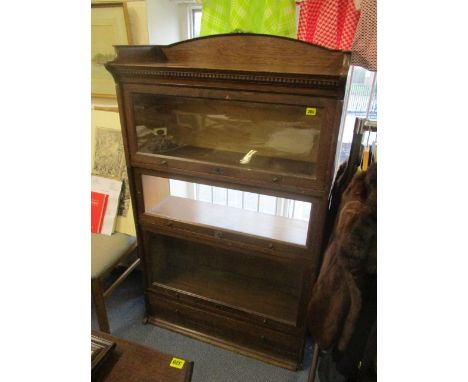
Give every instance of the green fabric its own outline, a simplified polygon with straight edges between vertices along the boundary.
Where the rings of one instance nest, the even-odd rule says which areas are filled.
[[[200,35],[203,36],[215,34],[234,33],[256,33],[285,36],[285,37],[296,38],[296,6],[294,0],[203,0],[202,12],[201,29]]]

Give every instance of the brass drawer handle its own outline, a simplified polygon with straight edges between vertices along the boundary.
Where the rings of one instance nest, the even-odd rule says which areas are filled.
[[[215,231],[214,235],[216,239],[221,239],[223,235],[221,231]]]
[[[220,175],[224,173],[224,172],[222,168],[216,168],[212,171],[215,173]]]
[[[272,181],[276,183],[277,182],[279,181],[279,178],[275,176],[275,177],[272,178]]]
[[[168,162],[166,160],[162,160],[161,162],[160,160],[160,165],[167,165]]]

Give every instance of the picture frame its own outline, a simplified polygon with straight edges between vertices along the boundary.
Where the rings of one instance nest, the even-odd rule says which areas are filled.
[[[104,360],[114,349],[116,346],[115,342],[91,334],[91,370],[93,374],[98,367]]]
[[[115,85],[114,81],[110,73],[106,69],[104,64],[114,59],[115,56],[114,45],[127,45],[132,43],[131,38],[130,25],[127,6],[126,2],[105,2],[101,3],[91,3],[91,93],[92,97],[108,98],[116,98]]]

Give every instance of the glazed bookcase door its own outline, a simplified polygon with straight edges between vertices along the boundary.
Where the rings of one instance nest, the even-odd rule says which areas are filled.
[[[248,170],[263,170],[286,174],[291,173],[304,176],[314,176],[320,137],[322,111],[309,107],[309,116],[304,106],[283,105],[264,103],[175,96],[137,94],[132,98],[136,117],[135,124],[138,152],[147,155],[163,155],[178,158],[238,167]]]
[[[130,138],[131,156],[138,163],[152,163],[171,170],[192,171],[208,175],[223,175],[236,181],[252,181],[296,190],[298,186],[307,189],[323,177],[325,169],[321,157],[327,156],[327,147],[331,139],[329,125],[333,119],[336,106],[334,101],[318,98],[287,95],[278,95],[233,91],[219,91],[211,89],[186,89],[182,91],[164,86],[141,87],[127,86],[126,99],[128,107],[128,124],[131,130]]]
[[[297,326],[298,314],[302,283],[303,269],[300,265],[285,264],[273,259],[267,259],[239,254],[235,251],[222,249],[164,235],[155,234],[146,232],[147,244],[152,265],[151,273],[152,287],[161,287],[177,290],[182,294],[210,301],[213,305],[224,306],[226,311],[238,311],[238,316],[251,314],[269,319],[292,326]]]

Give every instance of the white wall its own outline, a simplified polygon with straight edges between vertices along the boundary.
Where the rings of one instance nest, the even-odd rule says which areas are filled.
[[[170,44],[187,39],[187,19],[186,15],[187,9],[187,4],[179,3],[172,0],[147,0],[147,14],[148,22],[149,44],[162,45]]]
[[[179,4],[178,7],[178,22],[180,39],[183,40],[189,39],[189,33],[188,12],[187,14],[189,5],[187,4]]]
[[[132,35],[132,39],[131,43],[137,45],[144,45],[148,44],[148,33],[147,10],[146,1],[142,0],[127,2],[127,7],[129,16],[130,28]]]

